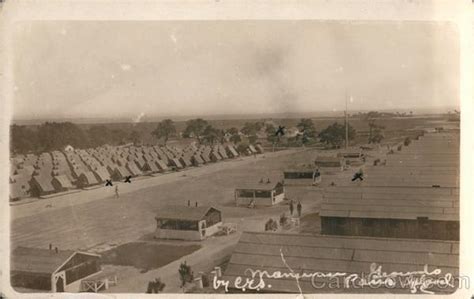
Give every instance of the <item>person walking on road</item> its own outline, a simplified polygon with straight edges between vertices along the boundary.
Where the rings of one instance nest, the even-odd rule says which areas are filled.
[[[290,200],[289,208],[290,212],[290,216],[291,216],[293,215],[294,207],[293,199]]]
[[[119,197],[119,194],[118,185],[116,185],[115,188],[115,196],[118,200]]]
[[[301,203],[299,200],[297,206],[298,217],[301,217],[302,207]]]

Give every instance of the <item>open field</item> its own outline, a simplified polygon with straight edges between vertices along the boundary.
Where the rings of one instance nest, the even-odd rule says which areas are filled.
[[[233,203],[235,185],[249,180],[254,181],[270,175],[280,174],[285,167],[299,161],[301,163],[314,159],[315,153],[311,151],[288,151],[285,156],[283,152],[275,153],[278,158],[266,153],[266,158],[249,158],[243,161],[215,163],[216,168],[198,168],[150,179],[137,181],[129,185],[133,192],[127,193],[125,184],[121,185],[121,195],[119,199],[115,199],[111,190],[104,188],[86,191],[101,199],[82,203],[79,197],[88,197],[81,193],[66,195],[78,200],[76,201],[66,199],[63,204],[61,197],[35,202],[36,206],[23,205],[12,207],[12,247],[20,245],[46,248],[50,242],[62,249],[90,249],[106,242],[110,244],[120,244],[136,240],[143,235],[154,231],[155,225],[154,214],[161,207],[171,204],[186,204],[189,199],[193,204],[196,200],[200,205],[213,205],[221,209],[225,221],[247,217],[278,214],[287,209],[283,206],[259,209],[236,208]],[[288,189],[287,197],[304,200],[311,200],[314,196],[315,190],[300,190]],[[135,189],[134,184],[145,184],[149,180],[151,186]],[[152,180],[165,179],[165,183],[154,186]],[[44,207],[49,201],[53,202],[53,209]],[[192,171],[199,171],[199,175],[194,175]]]

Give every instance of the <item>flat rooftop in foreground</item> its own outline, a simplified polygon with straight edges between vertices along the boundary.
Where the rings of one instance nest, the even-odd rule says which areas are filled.
[[[448,188],[440,188],[398,187],[384,188],[376,187],[354,188],[337,187],[326,189],[323,196],[324,198],[321,208],[320,217],[327,217],[369,218],[392,219],[411,219],[415,220],[419,217],[427,217],[431,220],[459,221],[459,189],[455,190]]]
[[[360,276],[370,274],[372,262],[381,267],[381,272],[402,272],[423,271],[426,264],[429,272],[437,269],[441,270],[440,276],[450,273],[456,276],[458,272],[459,256],[459,243],[455,241],[442,241],[380,238],[312,235],[302,235],[270,233],[244,232],[241,237],[233,253],[222,279],[230,281],[230,286],[234,286],[236,277],[251,278],[251,271],[247,269],[267,271],[272,278],[263,277],[266,287],[259,292],[278,292],[299,293],[298,285],[294,277],[278,278],[271,275],[277,271],[284,273],[289,273],[293,271],[300,274],[325,273],[341,273],[341,277],[346,277],[350,274],[356,274]],[[301,278],[299,284],[303,293],[388,293],[410,293],[410,289],[399,285],[391,290],[384,287],[374,288],[344,288],[342,284],[343,278],[339,288],[332,288],[327,284],[321,288],[315,288],[311,282],[311,278]],[[436,292],[445,293],[453,293],[454,289],[447,288],[436,290]],[[325,282],[332,282],[327,278],[317,280],[320,287]],[[256,284],[259,280],[258,274],[254,278]]]

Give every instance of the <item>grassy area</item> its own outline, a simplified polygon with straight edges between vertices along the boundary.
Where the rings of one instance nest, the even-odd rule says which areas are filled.
[[[188,255],[202,247],[199,245],[189,245],[179,246],[163,244],[158,244],[138,242],[134,242],[130,243],[127,243],[105,252],[102,255],[102,262],[105,264],[109,264],[127,266],[131,266],[146,271],[162,267],[163,266],[178,259],[183,256]]]

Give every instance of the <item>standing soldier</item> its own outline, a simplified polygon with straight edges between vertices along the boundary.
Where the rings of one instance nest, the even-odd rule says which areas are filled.
[[[290,211],[290,216],[291,216],[293,215],[294,207],[293,199],[290,199],[289,209]]]
[[[298,217],[301,217],[302,207],[301,203],[300,202],[299,200],[297,206]]]
[[[115,188],[115,197],[118,198],[119,198],[119,194],[118,185],[116,185]]]

